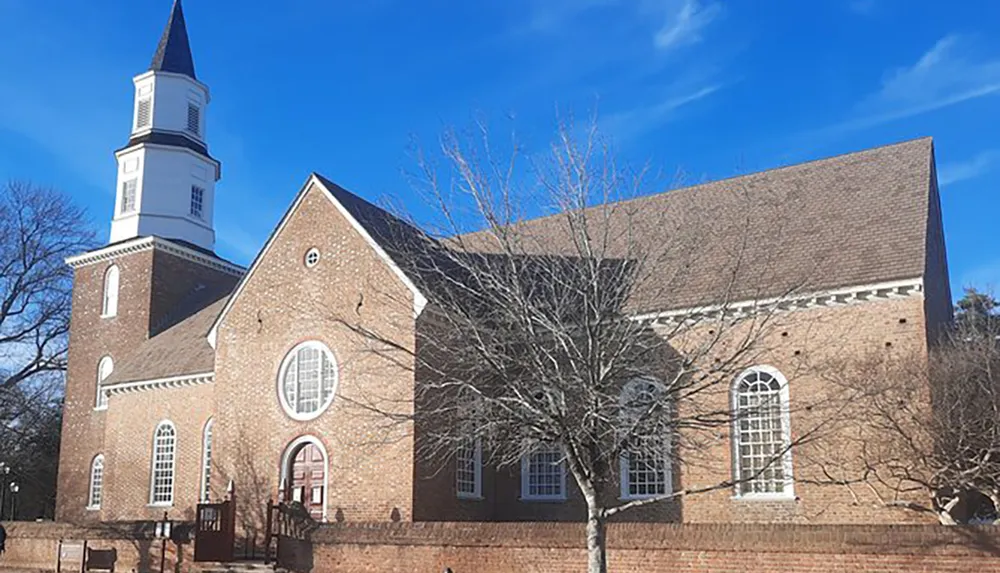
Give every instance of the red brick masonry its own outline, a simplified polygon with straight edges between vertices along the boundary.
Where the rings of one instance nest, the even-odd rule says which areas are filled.
[[[731,525],[727,524],[687,525],[643,524],[613,524],[609,530],[609,566],[612,571],[798,572],[871,571],[1000,571],[1000,527],[876,526]],[[437,573],[449,566],[454,573],[577,572],[586,570],[583,525],[562,523],[419,523],[409,524],[323,526],[312,534],[310,543],[284,543],[281,563],[293,571]]]
[[[610,567],[613,572],[639,571],[772,572],[906,571],[911,572],[1000,571],[1000,527],[880,526],[726,525],[614,524],[609,531]],[[367,525],[326,525],[313,532],[310,542],[283,542],[281,563],[291,571],[439,573],[449,566],[456,573],[556,573],[585,571],[582,525],[560,523],[406,523]],[[159,542],[128,526],[81,527],[55,523],[5,523],[9,534],[7,554],[0,558],[0,570],[53,571],[58,538],[87,539],[96,547],[119,550],[119,571],[159,571]],[[168,570],[173,570],[174,556],[180,556],[177,571],[198,571],[191,561],[191,544],[169,545]]]

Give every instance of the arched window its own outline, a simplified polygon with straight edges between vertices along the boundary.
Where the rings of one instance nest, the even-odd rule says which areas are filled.
[[[102,317],[113,317],[117,315],[119,287],[119,270],[116,265],[112,265],[105,271],[103,290]]]
[[[297,345],[284,359],[279,374],[279,395],[282,406],[291,417],[297,420],[310,420],[320,415],[332,402],[337,386],[337,367],[333,355],[325,345],[314,340]]]
[[[654,381],[646,379],[632,380],[624,386],[620,398],[621,425],[628,442],[620,457],[620,489],[622,499],[637,499],[654,497],[668,494],[672,489],[669,453],[670,442],[667,422],[668,410],[665,403],[665,393],[663,387]]]
[[[203,432],[203,466],[200,496],[199,499],[204,502],[208,502],[211,494],[210,487],[211,475],[212,455],[213,425],[214,421],[211,417],[205,425]]]
[[[102,500],[103,475],[104,471],[104,458],[101,453],[93,459],[91,468],[88,501],[87,509],[94,510],[100,509]]]
[[[176,445],[176,429],[170,421],[163,421],[155,429],[152,456],[150,504],[155,505],[172,505],[173,501],[175,467]]]
[[[113,359],[109,356],[105,356],[99,362],[97,371],[96,394],[95,408],[99,409],[103,409],[107,408],[108,402],[108,396],[103,387],[105,381],[112,373],[114,368]]]
[[[558,446],[551,444],[538,444],[531,452],[523,457],[521,461],[521,498],[525,500],[566,500],[566,473],[563,450]]]
[[[733,389],[734,421],[734,472],[737,483],[737,494],[744,497],[763,496],[792,497],[792,464],[790,446],[790,429],[787,382],[780,372],[770,367],[760,366],[749,369],[738,377]]]
[[[478,499],[482,497],[482,448],[480,439],[470,439],[459,447],[456,453],[456,490],[458,498]]]

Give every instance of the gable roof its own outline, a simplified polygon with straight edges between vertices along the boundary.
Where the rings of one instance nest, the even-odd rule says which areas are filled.
[[[150,65],[149,70],[175,73],[185,75],[196,80],[194,65],[188,38],[181,0],[175,0],[171,10],[170,17],[162,35]]]
[[[730,302],[759,300],[786,295],[923,277],[933,161],[932,139],[925,138],[670,191],[612,204],[592,207],[585,211],[589,224],[611,228],[607,256],[628,258],[627,251],[636,245],[659,254],[651,259],[651,274],[662,278],[639,285],[629,304],[631,312],[644,313]],[[558,214],[518,223],[526,254],[579,256],[565,217]],[[497,252],[487,233],[479,232],[452,239],[470,251]]]
[[[208,336],[209,343],[214,347],[217,328],[251,279],[256,269],[311,187],[315,187],[322,191],[340,213],[407,288],[412,293],[414,304],[414,316],[419,316],[427,302],[426,298],[419,290],[411,279],[402,269],[398,261],[389,254],[377,237],[383,241],[400,233],[419,233],[419,231],[385,211],[367,202],[316,173],[312,173],[257,255],[246,273],[237,285],[233,293],[212,324]]]

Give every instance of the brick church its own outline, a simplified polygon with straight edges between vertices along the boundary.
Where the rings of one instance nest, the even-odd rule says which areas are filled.
[[[383,425],[342,397],[373,391],[404,398],[414,394],[414,371],[383,368],[364,352],[364,342],[329,318],[362,319],[412,340],[429,303],[381,230],[394,216],[317,174],[311,174],[248,269],[215,254],[215,193],[223,169],[208,147],[209,88],[196,74],[180,0],[176,2],[149,69],[135,77],[131,134],[118,151],[116,193],[108,245],[66,260],[75,274],[56,518],[69,521],[150,520],[164,515],[190,520],[199,501],[221,498],[232,481],[246,500],[283,496],[302,502],[315,518],[328,521],[519,520],[579,520],[585,512],[582,500],[556,459],[525,459],[519,468],[488,468],[478,450],[461,451],[449,466],[431,471],[418,463],[411,431],[388,441],[372,439]],[[726,194],[741,188],[766,188],[796,215],[782,220],[782,243],[749,247],[780,250],[779,268],[791,271],[811,261],[824,260],[822,271],[789,301],[787,325],[771,352],[733,382],[734,394],[759,386],[791,403],[823,388],[820,377],[792,377],[797,356],[832,352],[826,341],[849,332],[852,351],[861,354],[886,348],[926,350],[934,330],[951,318],[951,299],[932,141],[920,139],[641,198],[644,210],[684,209],[686,204],[721,213]],[[805,458],[788,454],[780,471],[760,473],[752,487],[723,490],[684,499],[683,506],[639,514],[643,520],[697,522],[890,522],[905,519],[899,512],[858,511],[858,493],[822,488],[799,478],[808,474]],[[734,431],[712,445],[714,463],[681,468],[676,476],[621,471],[621,498],[664,492],[674,483],[752,471],[756,462],[737,446],[778,447],[807,422],[796,414],[770,420],[781,432],[748,438]],[[714,269],[695,267],[705,278],[650,312],[669,314],[696,300]],[[777,282],[755,286],[758,296],[776,296],[788,286]],[[769,224],[763,203],[742,214]],[[740,439],[775,440],[777,444],[736,444]],[[375,284],[393,297],[368,296]]]

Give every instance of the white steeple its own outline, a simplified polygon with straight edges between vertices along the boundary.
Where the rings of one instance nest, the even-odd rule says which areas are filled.
[[[131,135],[127,145],[115,152],[118,165],[116,201],[110,239],[112,243],[140,236],[156,236],[184,241],[208,250],[213,250],[215,241],[213,219],[215,185],[221,175],[221,164],[209,155],[205,131],[206,113],[210,98],[208,87],[196,79],[181,3],[175,0],[170,17],[148,71],[134,77],[135,95]]]

